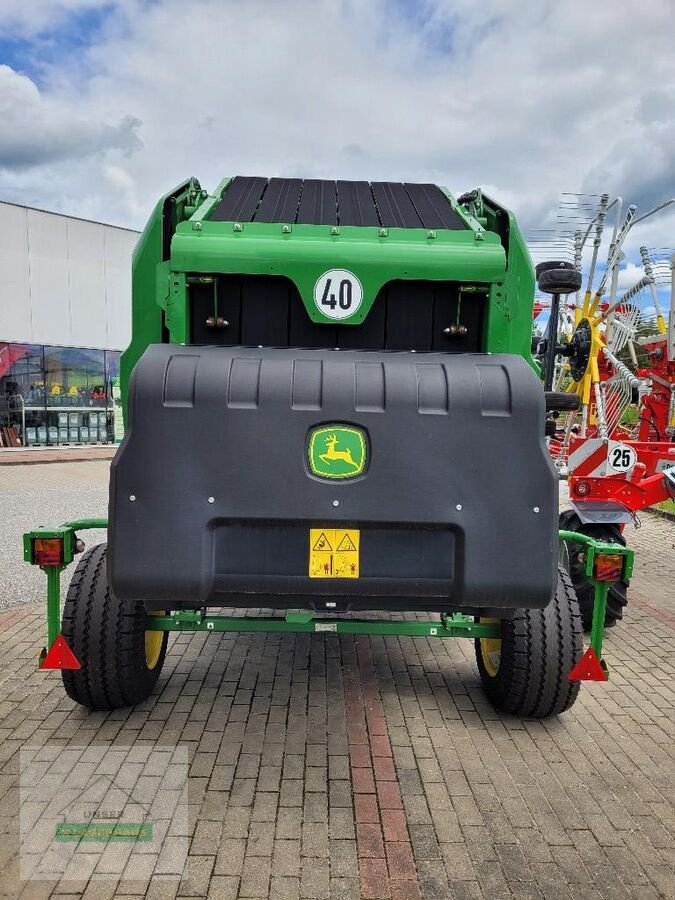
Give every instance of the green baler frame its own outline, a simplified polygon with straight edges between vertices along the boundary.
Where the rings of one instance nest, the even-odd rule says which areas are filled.
[[[209,195],[193,177],[163,197],[156,206],[134,252],[132,280],[132,340],[121,361],[121,390],[126,413],[127,386],[133,367],[150,343],[190,344],[189,321],[189,282],[222,274],[273,275],[289,278],[297,287],[311,321],[334,325],[334,321],[322,315],[312,301],[312,290],[317,277],[330,268],[355,269],[362,284],[365,298],[357,314],[341,324],[357,326],[365,319],[381,286],[393,280],[464,281],[469,292],[477,283],[488,287],[487,316],[482,344],[485,352],[518,354],[537,370],[531,355],[531,327],[534,292],[534,270],[523,238],[512,213],[480,194],[475,217],[447,191],[442,191],[466,228],[458,230],[222,221],[208,219],[232,180],[227,178]]]
[[[199,610],[189,610],[162,616],[147,615],[146,630],[174,632],[307,633],[327,633],[380,636],[401,636],[435,638],[498,638],[502,635],[500,623],[475,621],[474,617],[459,613],[428,621],[382,621],[373,619],[329,618],[316,618],[311,611],[289,612],[283,617],[265,617],[208,615]],[[77,546],[77,530],[106,529],[107,519],[97,518],[72,521],[54,528],[41,527],[23,535],[24,561],[35,564],[33,541],[42,538],[59,538],[63,544],[63,561],[61,565],[44,566],[47,582],[47,642],[40,655],[40,664],[61,634],[61,603],[60,574],[74,559]],[[597,541],[579,532],[559,531],[559,541],[580,544],[585,546],[585,570],[594,587],[594,611],[589,645],[595,653],[605,673],[609,671],[602,655],[607,597],[612,582],[597,580],[594,576],[595,557],[600,554],[623,557],[623,568],[617,580],[628,579],[632,575],[634,554],[628,547]]]

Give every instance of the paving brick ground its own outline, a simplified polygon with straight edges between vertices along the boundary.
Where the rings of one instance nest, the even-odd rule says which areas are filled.
[[[2,613],[0,626],[0,891],[7,897],[286,898],[572,898],[675,898],[675,681],[675,646],[673,525],[659,522],[648,539],[661,547],[662,576],[655,580],[638,572],[625,622],[607,634],[610,683],[585,685],[573,711],[550,721],[522,721],[499,715],[485,702],[469,642],[400,638],[346,638],[333,635],[180,635],[173,638],[162,678],[153,697],[133,710],[88,714],[65,697],[58,675],[35,670],[43,625],[43,607],[31,602]],[[188,816],[189,864],[181,879],[160,882],[158,872],[171,872],[179,836],[167,838],[158,859],[133,860],[121,854],[106,859],[107,879],[88,882],[18,880],[18,750],[27,747],[117,749],[125,759],[157,766],[151,752],[183,745],[189,752]],[[161,783],[146,772],[145,790],[161,794]]]

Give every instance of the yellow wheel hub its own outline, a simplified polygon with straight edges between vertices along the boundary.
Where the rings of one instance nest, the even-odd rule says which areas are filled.
[[[581,406],[587,408],[591,405],[593,384],[600,381],[598,358],[603,349],[605,342],[602,330],[603,316],[598,310],[600,302],[600,296],[591,297],[590,293],[586,293],[583,306],[575,311],[577,329],[581,322],[586,321],[590,332],[590,342],[588,362],[585,371],[578,381],[573,380],[567,390],[567,392],[579,395]]]
[[[145,630],[145,653],[146,665],[149,670],[154,669],[158,662],[161,652],[164,635],[164,631]],[[163,610],[147,612],[147,615],[165,615]]]
[[[480,638],[480,649],[482,662],[487,673],[490,677],[496,677],[500,666],[502,638]],[[480,617],[480,623],[490,624],[499,623],[501,619],[490,617]]]

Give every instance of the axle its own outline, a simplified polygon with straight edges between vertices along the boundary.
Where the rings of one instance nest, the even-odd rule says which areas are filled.
[[[289,612],[283,617],[268,617],[207,615],[202,610],[188,610],[162,615],[147,615],[146,631],[197,631],[214,632],[333,633],[347,635],[397,636],[452,638],[501,638],[501,624],[497,621],[481,622],[471,616],[456,612],[431,621],[391,621],[330,618],[316,618],[312,611]],[[24,534],[24,560],[42,568],[47,577],[47,644],[39,657],[42,663],[61,634],[60,574],[85,547],[77,537],[77,530],[107,528],[107,519],[83,519],[65,523],[55,528],[39,528]],[[609,587],[614,582],[631,577],[634,553],[627,548],[601,542],[577,532],[559,531],[559,541],[584,544],[586,573],[594,584],[595,598],[590,644],[605,672],[607,668],[602,658],[605,612]]]

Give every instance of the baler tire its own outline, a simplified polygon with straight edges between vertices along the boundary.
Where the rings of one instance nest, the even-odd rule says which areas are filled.
[[[475,641],[477,664],[485,693],[495,708],[507,714],[530,718],[541,718],[562,713],[573,705],[579,692],[579,682],[570,682],[567,677],[583,652],[583,636],[580,613],[575,593],[568,573],[559,565],[556,593],[545,609],[519,609],[513,618],[502,620],[501,652],[495,674],[488,672],[483,655],[480,638]]]
[[[594,600],[594,588],[584,570],[584,563],[578,558],[583,552],[583,545],[571,543],[568,545],[569,563],[569,572],[578,598],[584,630],[590,630],[592,623]],[[618,527],[610,524],[583,524],[574,510],[565,510],[559,516],[559,526],[561,530],[578,531],[588,536],[599,540],[626,546],[626,541]],[[605,627],[612,627],[623,618],[623,612],[628,603],[627,595],[628,581],[620,581],[611,585],[608,592],[605,619]]]
[[[580,400],[578,395],[565,392],[545,392],[545,407],[547,412],[577,411],[580,407]]]
[[[542,292],[552,294],[569,294],[580,290],[582,283],[581,273],[577,269],[559,268],[552,268],[540,273],[538,277],[538,287]]]
[[[574,264],[568,261],[554,260],[549,261],[543,261],[537,264],[535,268],[535,274],[537,280],[542,273],[552,270],[574,270]]]
[[[160,651],[151,669],[146,661],[146,610],[143,601],[122,601],[116,598],[109,589],[106,572],[106,543],[101,543],[86,551],[77,565],[69,586],[62,616],[62,634],[81,665],[81,669],[61,670],[66,694],[78,703],[92,710],[108,710],[134,705],[146,699],[155,687],[165,659],[168,633],[163,634]]]

